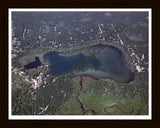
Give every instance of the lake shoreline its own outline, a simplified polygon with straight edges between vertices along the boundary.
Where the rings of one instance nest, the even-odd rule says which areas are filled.
[[[126,59],[125,54],[119,48],[109,45],[99,44],[79,49],[67,52],[60,52],[62,51],[55,52],[57,51],[52,51],[46,52],[43,56],[44,61],[47,62],[47,60],[51,68],[50,69],[51,74],[56,76],[65,73],[72,71],[72,67],[74,69],[79,69],[79,72],[85,68],[86,66],[91,64],[90,61],[90,59],[88,63],[86,63],[85,58],[87,58],[89,56],[93,57],[96,59],[93,64],[92,64],[93,67],[87,68],[88,69],[92,68],[95,69],[95,65],[93,65],[94,64],[99,64],[97,63],[103,62],[102,69],[98,70],[101,75],[99,75],[96,73],[99,73],[97,72],[91,71],[92,73],[87,73],[83,72],[78,75],[79,76],[87,76],[85,75],[92,77],[96,79],[109,79],[124,83],[129,83],[134,80],[134,74],[131,69],[127,60]],[[107,63],[104,61],[112,61],[108,63]],[[100,54],[101,58],[97,58]],[[77,64],[77,58],[79,58],[78,61],[79,61]],[[90,75],[93,73],[95,73],[95,75]],[[118,74],[113,72],[117,72],[118,70]],[[125,75],[120,75],[120,74],[124,74]],[[67,55],[65,54],[70,53]],[[112,67],[117,66],[114,68]],[[73,66],[74,64],[75,66],[75,67]],[[71,60],[69,59],[72,58]],[[109,75],[108,73],[109,70]],[[111,58],[110,56],[111,54]],[[68,68],[67,66],[68,64]],[[111,73],[110,71],[111,69]],[[119,73],[119,77],[118,75]],[[105,76],[106,74],[106,78]]]

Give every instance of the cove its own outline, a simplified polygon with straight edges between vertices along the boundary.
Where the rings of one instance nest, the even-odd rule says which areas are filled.
[[[53,76],[57,76],[68,73],[72,73],[74,77],[75,76],[89,76],[98,79],[102,79],[100,78],[107,79],[111,79],[117,82],[124,83],[128,83],[134,80],[134,74],[131,70],[128,63],[127,62],[123,53],[121,50],[113,46],[99,44],[97,45],[91,46],[74,51],[70,52],[58,52],[54,51],[52,52],[48,52],[43,55],[44,60],[48,62],[49,62],[49,68],[50,72]]]
[[[26,65],[24,65],[25,70],[26,69],[30,69],[37,68],[39,66],[41,66],[41,61],[40,63],[39,57],[35,57],[35,61],[30,63]]]

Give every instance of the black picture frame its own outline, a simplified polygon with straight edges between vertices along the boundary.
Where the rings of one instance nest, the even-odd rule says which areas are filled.
[[[159,111],[160,105],[160,83],[158,78],[160,70],[159,65],[159,44],[160,40],[159,36],[160,24],[159,26],[160,20],[160,5],[158,0],[135,0],[131,1],[123,0],[116,1],[118,0],[86,0],[88,1],[82,0],[47,0],[43,1],[41,0],[37,1],[33,0],[22,0],[24,1],[16,0],[2,0],[1,3],[0,13],[1,19],[0,18],[1,32],[1,37],[0,48],[2,60],[0,61],[1,67],[1,77],[0,92],[1,96],[0,103],[0,112],[1,118],[0,120],[4,128],[22,127],[26,128],[35,127],[64,127],[106,127],[122,127],[124,128],[133,127],[156,128],[160,126],[159,119],[160,121],[160,109]],[[11,8],[151,8],[152,10],[152,120],[22,120],[8,120],[8,9]]]

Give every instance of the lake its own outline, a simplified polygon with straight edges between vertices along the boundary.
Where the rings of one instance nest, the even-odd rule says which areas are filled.
[[[115,47],[107,45],[98,44],[98,45],[91,46],[86,48],[82,48],[82,49],[66,53],[53,51],[54,52],[49,52],[45,53],[43,57],[45,61],[49,62],[49,68],[50,72],[53,76],[57,76],[68,73],[72,73],[73,76],[89,76],[98,79],[102,79],[100,78],[107,79],[111,79],[117,82],[126,83],[128,83],[134,80],[134,74],[130,68],[130,67],[126,60],[123,52],[119,49]]]

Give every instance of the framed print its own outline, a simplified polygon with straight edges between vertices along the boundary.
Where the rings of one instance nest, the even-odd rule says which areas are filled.
[[[26,8],[9,8],[8,20],[9,36],[9,82],[8,88],[9,97],[8,114],[9,120],[85,120],[152,120],[152,61],[152,8],[120,8],[103,8],[99,9],[93,8]]]
[[[122,128],[134,127],[159,128],[160,89],[159,76],[159,34],[160,10],[158,0],[131,0],[133,1],[121,0],[65,0],[29,0],[25,1],[15,0],[1,0],[0,14],[1,36],[0,45],[1,59],[0,63],[1,67],[1,77],[0,92],[1,96],[0,103],[0,119],[1,125],[5,128],[21,127],[25,128],[72,127],[78,128],[82,127],[93,128],[101,127]]]

